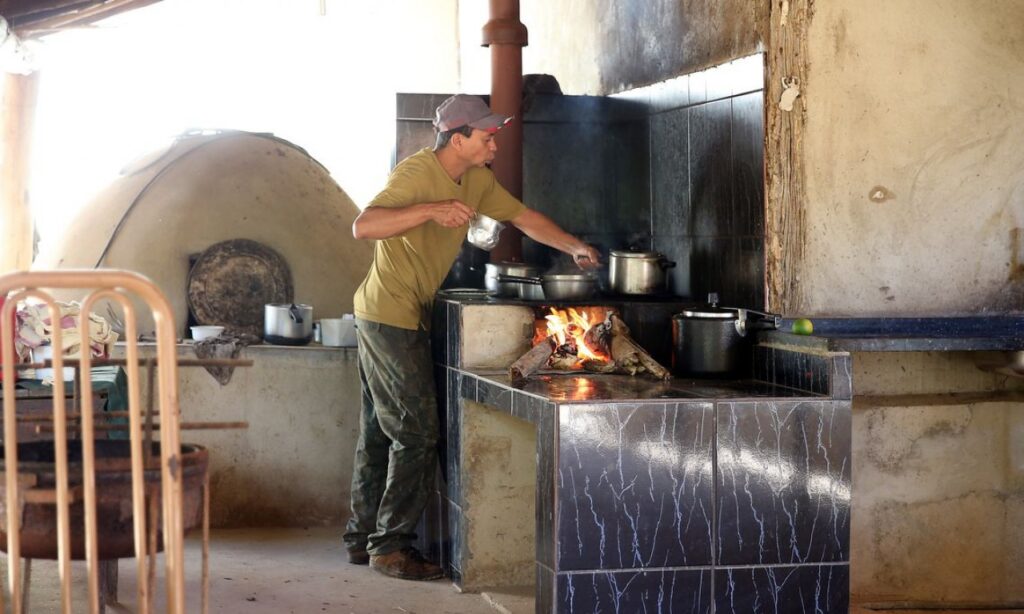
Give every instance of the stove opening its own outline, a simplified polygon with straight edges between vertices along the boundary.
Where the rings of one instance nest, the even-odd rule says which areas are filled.
[[[612,314],[618,315],[615,309],[599,306],[559,307],[551,307],[540,310],[534,327],[533,346],[543,343],[549,343],[555,348],[547,364],[552,369],[575,371],[587,368],[600,371],[603,366],[613,363],[609,344]]]

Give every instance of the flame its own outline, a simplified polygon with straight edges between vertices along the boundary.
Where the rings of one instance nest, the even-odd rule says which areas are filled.
[[[538,327],[534,340],[534,345],[549,336],[553,337],[559,347],[569,344],[574,346],[579,360],[577,366],[581,366],[583,360],[607,361],[611,358],[599,352],[592,351],[584,342],[584,335],[593,326],[599,324],[603,321],[603,315],[573,308],[559,309],[552,307],[549,314],[545,316],[546,328]]]

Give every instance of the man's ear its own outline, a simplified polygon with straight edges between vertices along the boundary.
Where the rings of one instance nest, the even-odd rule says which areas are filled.
[[[458,132],[457,132],[452,135],[450,142],[455,149],[460,149],[462,144],[461,139],[463,139],[464,135]]]

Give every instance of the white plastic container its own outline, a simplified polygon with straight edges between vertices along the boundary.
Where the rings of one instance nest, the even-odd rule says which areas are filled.
[[[201,326],[190,326],[193,340],[199,341],[219,336],[225,330],[225,326],[203,325]]]
[[[53,345],[44,345],[31,349],[31,358],[33,363],[40,363],[53,358]],[[39,380],[49,379],[55,377],[54,369],[50,368],[39,368],[35,370],[35,378]],[[63,367],[64,382],[69,382],[74,380],[75,370],[73,367]]]
[[[355,328],[355,321],[351,314],[347,314],[342,318],[328,318],[320,320],[321,326],[321,335],[322,345],[329,347],[354,347],[357,345]]]

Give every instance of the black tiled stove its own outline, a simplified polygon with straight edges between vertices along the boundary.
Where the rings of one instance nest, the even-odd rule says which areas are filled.
[[[440,299],[436,302],[433,335],[445,443],[442,460],[444,480],[421,528],[424,548],[439,560],[459,586],[473,555],[465,542],[474,513],[466,508],[463,418],[468,407],[483,407],[534,424],[536,429],[535,571],[536,612],[846,612],[848,607],[851,464],[850,381],[848,353],[755,347],[750,376],[736,380],[675,380],[659,382],[619,375],[541,372],[520,383],[510,382],[504,365],[473,363],[481,358],[480,344],[513,357],[513,342],[491,340],[486,311],[499,304],[497,328],[513,329],[531,318],[527,303]],[[667,367],[671,315],[679,311],[681,302],[614,303],[640,344]]]

